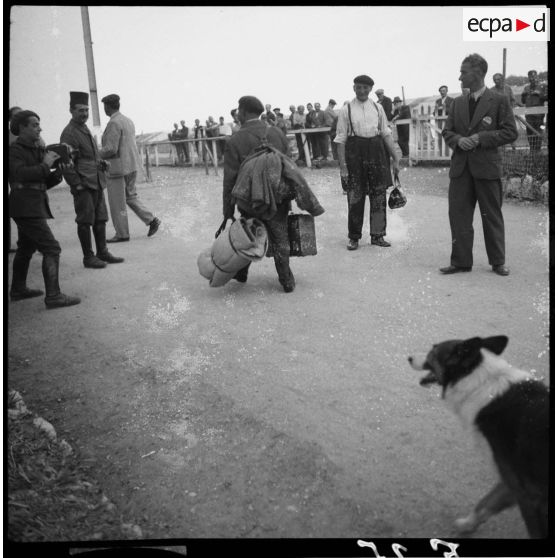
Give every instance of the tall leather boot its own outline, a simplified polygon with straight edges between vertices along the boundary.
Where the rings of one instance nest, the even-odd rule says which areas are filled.
[[[66,295],[61,293],[59,285],[59,256],[46,254],[43,256],[42,271],[45,284],[46,294],[44,301],[47,309],[59,308],[78,304],[81,302],[80,298]]]
[[[36,289],[29,289],[26,285],[26,281],[31,257],[23,256],[19,253],[15,254],[13,262],[13,269],[12,282],[10,292],[10,298],[12,301],[16,301],[43,295],[43,291]]]
[[[93,254],[90,225],[84,224],[78,224],[77,230],[83,253],[83,263],[85,268],[102,268],[106,267],[106,263],[102,261]]]
[[[248,276],[248,271],[251,264],[252,263],[248,263],[246,266],[237,271],[237,273],[232,277],[237,281],[242,283],[246,283]]]
[[[106,222],[96,222],[93,226],[93,234],[94,234],[97,251],[97,259],[102,260],[102,262],[111,263],[120,263],[124,261],[124,258],[114,256],[109,252],[106,241]]]

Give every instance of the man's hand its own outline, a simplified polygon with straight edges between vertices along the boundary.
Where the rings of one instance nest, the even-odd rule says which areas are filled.
[[[347,180],[348,178],[348,169],[346,164],[340,164],[340,174],[342,181],[343,179]]]
[[[100,170],[104,171],[108,171],[108,170],[110,167],[110,163],[107,161],[103,159],[101,159],[98,164]]]
[[[42,162],[48,165],[49,168],[51,168],[55,161],[59,159],[60,159],[60,157],[56,152],[52,151],[47,151],[45,154]]]
[[[475,148],[478,143],[478,135],[477,137],[477,142],[471,137],[463,137],[458,140],[458,144],[459,148],[465,151],[473,150]]]
[[[400,166],[400,159],[398,158],[393,160],[393,173],[396,178],[399,174]]]

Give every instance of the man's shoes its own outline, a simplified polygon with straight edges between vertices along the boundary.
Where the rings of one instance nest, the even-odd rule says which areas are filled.
[[[106,267],[106,263],[94,255],[90,255],[92,256],[85,257],[83,260],[84,267],[97,269],[104,268]]]
[[[65,307],[79,304],[81,301],[79,297],[74,297],[60,293],[53,296],[48,296],[44,298],[45,305],[47,309],[51,309]]]
[[[505,265],[501,264],[500,265],[496,265],[492,266],[492,270],[497,274],[503,276],[507,276],[510,274],[510,270]]]
[[[115,237],[106,240],[107,243],[111,243],[124,242],[128,241],[131,239],[128,237],[123,237],[113,236]]]
[[[114,256],[107,250],[106,252],[99,254],[97,254],[97,258],[103,261],[104,262],[112,264],[116,263],[120,263],[124,262],[124,258],[120,257],[116,257]]]
[[[371,237],[371,244],[383,247],[390,247],[391,245],[389,242],[385,241],[383,236],[378,236],[376,237]]]
[[[438,269],[443,274],[452,274],[462,272],[470,272],[472,268],[470,267],[464,267],[451,265],[449,266]]]
[[[350,239],[347,245],[347,250],[354,251],[352,250],[357,250],[359,246],[359,241],[357,240]]]
[[[17,301],[21,300],[35,297],[43,295],[44,293],[43,291],[36,289],[32,289],[26,287],[16,290],[10,290],[10,299],[13,301]]]
[[[157,231],[158,230],[161,223],[159,219],[155,217],[151,222],[149,225],[149,230],[147,236],[150,237],[154,235]]]

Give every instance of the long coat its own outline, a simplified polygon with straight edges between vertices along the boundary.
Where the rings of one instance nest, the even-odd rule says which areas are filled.
[[[99,153],[103,159],[107,159],[110,164],[108,171],[108,177],[125,176],[133,172],[139,171],[142,167],[140,158],[136,144],[136,139],[135,126],[132,120],[119,112],[115,112],[111,117],[102,136],[102,147]]]
[[[35,218],[52,219],[53,216],[50,209],[46,190],[60,183],[63,175],[58,171],[53,171],[42,161],[45,154],[45,145],[35,145],[18,137],[15,142],[9,148],[9,181],[11,189],[9,197],[9,213],[11,218]],[[23,185],[21,189],[14,186]]]
[[[449,146],[453,151],[449,174],[450,178],[456,178],[462,175],[467,165],[473,177],[484,179],[497,179],[501,177],[502,163],[498,147],[507,144],[511,143],[517,139],[518,134],[513,113],[508,98],[486,89],[479,99],[472,120],[470,120],[468,96],[464,95],[456,98],[451,106],[442,135]],[[480,143],[474,150],[468,151],[461,150],[457,145],[460,138],[478,133]]]
[[[64,179],[72,189],[79,185],[92,189],[106,188],[106,180],[104,171],[100,167],[101,156],[100,157],[96,143],[87,126],[79,124],[71,120],[61,133],[60,143],[66,143],[78,150],[77,158],[74,162],[74,166],[66,168],[63,172]]]

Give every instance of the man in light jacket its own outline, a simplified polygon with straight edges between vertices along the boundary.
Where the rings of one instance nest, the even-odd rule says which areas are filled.
[[[102,98],[105,114],[111,118],[102,136],[102,147],[100,151],[101,156],[110,163],[107,178],[107,187],[110,212],[116,234],[106,242],[122,242],[130,239],[126,204],[130,207],[134,212],[149,228],[147,236],[151,236],[156,233],[160,225],[160,220],[147,209],[139,198],[136,189],[137,170],[141,169],[141,160],[137,149],[135,137],[135,127],[132,120],[120,113],[120,97],[114,93]]]

